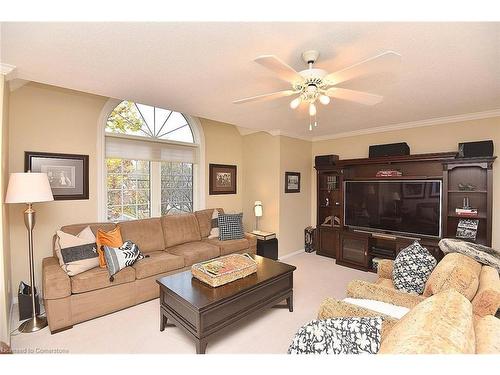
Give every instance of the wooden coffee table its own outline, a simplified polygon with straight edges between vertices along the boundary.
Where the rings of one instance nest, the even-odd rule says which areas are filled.
[[[204,354],[208,342],[212,337],[235,323],[248,316],[285,300],[289,311],[293,313],[293,272],[296,267],[256,255],[252,255],[258,265],[257,272],[251,275],[216,288],[210,286],[192,277],[190,270],[161,278],[157,280],[160,287],[160,331],[164,331],[166,326],[174,325],[182,329],[195,340],[197,354]]]

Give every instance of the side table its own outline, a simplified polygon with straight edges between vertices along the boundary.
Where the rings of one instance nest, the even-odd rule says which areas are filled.
[[[264,257],[275,260],[278,260],[278,240],[275,233],[271,232],[259,231],[255,231],[251,232],[257,237],[257,254]]]

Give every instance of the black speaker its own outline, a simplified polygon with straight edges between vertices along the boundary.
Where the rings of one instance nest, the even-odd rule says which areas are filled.
[[[399,156],[410,155],[410,148],[406,142],[400,142],[402,143],[383,144],[379,145],[375,145],[369,146],[369,158],[388,156]]]
[[[315,157],[315,166],[333,166],[338,159],[339,161],[339,156],[337,155],[332,155],[319,155]]]
[[[458,148],[458,157],[466,158],[469,157],[489,157],[493,156],[494,149],[494,145],[492,140],[487,140],[483,141],[479,141],[459,143]]]

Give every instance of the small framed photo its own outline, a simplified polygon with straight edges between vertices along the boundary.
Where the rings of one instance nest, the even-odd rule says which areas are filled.
[[[299,193],[300,191],[300,173],[298,172],[285,172],[285,193]]]
[[[209,195],[230,194],[236,194],[237,190],[237,166],[235,165],[209,164]]]
[[[26,151],[25,154],[25,171],[46,173],[47,174],[54,198],[54,200],[74,200],[89,199],[89,155],[63,154]]]

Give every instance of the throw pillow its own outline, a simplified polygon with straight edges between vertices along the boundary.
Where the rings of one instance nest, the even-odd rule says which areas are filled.
[[[437,263],[436,259],[430,254],[428,250],[415,241],[414,243],[400,251],[394,262],[393,273],[393,283],[396,289],[410,293],[421,294],[423,293],[426,282]]]
[[[106,260],[104,254],[104,246],[115,247],[113,248],[118,248],[123,245],[123,242],[121,234],[120,227],[118,226],[112,230],[107,232],[101,229],[98,229],[96,239],[98,255],[99,255],[99,265],[102,269],[106,267]]]
[[[229,240],[240,239],[244,239],[244,234],[242,220],[243,213],[236,214],[219,214],[218,216],[219,236],[219,240],[224,241]]]
[[[98,256],[96,249],[96,238],[88,226],[75,236],[59,230],[55,233],[57,234],[55,250],[61,267],[69,276],[73,276],[98,266],[99,265]]]
[[[106,245],[103,245],[105,257],[109,275],[110,275],[110,281],[114,281],[114,275],[124,268],[133,264],[138,260],[144,257],[140,251],[138,246],[131,241],[127,241],[117,248]]]
[[[218,220],[219,212],[216,208],[215,210],[214,208],[211,220],[211,228],[210,233],[208,237],[209,239],[218,238],[219,236],[219,231]]]
[[[381,317],[342,317],[322,320],[314,320],[300,328],[296,334],[288,350],[288,354],[376,354],[380,348],[382,319]]]

